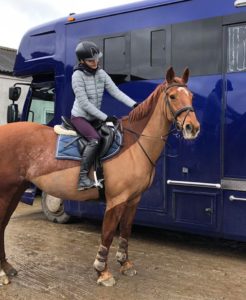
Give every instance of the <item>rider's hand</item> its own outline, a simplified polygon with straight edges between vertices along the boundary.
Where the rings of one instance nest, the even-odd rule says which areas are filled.
[[[108,122],[112,122],[113,124],[117,124],[118,123],[118,119],[114,116],[108,116],[106,120],[104,121]]]

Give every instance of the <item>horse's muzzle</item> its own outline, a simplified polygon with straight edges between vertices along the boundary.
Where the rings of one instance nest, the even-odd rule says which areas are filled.
[[[198,135],[200,131],[200,125],[197,121],[197,124],[192,124],[188,122],[185,124],[184,124],[182,132],[183,133],[183,137],[186,139],[193,139],[197,138]]]

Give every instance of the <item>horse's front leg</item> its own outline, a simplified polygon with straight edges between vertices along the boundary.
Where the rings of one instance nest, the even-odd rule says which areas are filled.
[[[114,235],[126,205],[125,203],[122,203],[110,209],[107,208],[104,217],[103,222],[101,242],[96,258],[93,265],[98,274],[98,278],[97,283],[104,286],[112,286],[116,283],[113,275],[109,272],[107,264],[109,249],[113,240]]]
[[[131,232],[132,225],[140,198],[140,196],[136,198],[135,197],[134,201],[130,202],[126,208],[122,216],[120,223],[120,229],[119,246],[116,255],[117,260],[121,265],[120,272],[125,275],[129,276],[133,276],[138,273],[137,272],[134,267],[133,263],[129,260],[128,253],[128,242]]]

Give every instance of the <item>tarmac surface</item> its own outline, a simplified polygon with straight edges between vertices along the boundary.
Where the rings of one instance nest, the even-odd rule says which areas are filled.
[[[235,242],[201,237],[146,227],[134,226],[129,248],[129,255],[135,264],[138,274],[133,277],[127,277],[119,273],[119,266],[115,258],[117,246],[117,237],[112,245],[109,260],[110,267],[118,283],[113,287],[101,287],[96,284],[96,274],[92,266],[100,241],[101,222],[89,220],[77,220],[69,224],[57,224],[49,222],[42,213],[40,202],[36,199],[33,207],[20,203],[6,230],[6,250],[9,261],[18,271],[18,275],[11,279],[11,284],[4,286],[0,286],[0,300],[82,300],[156,300],[220,300],[224,299],[233,300],[246,299],[246,243]]]

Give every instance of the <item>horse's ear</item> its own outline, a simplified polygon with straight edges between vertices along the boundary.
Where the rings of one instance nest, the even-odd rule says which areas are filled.
[[[190,72],[188,67],[186,67],[183,73],[182,78],[185,84],[186,83],[188,82]]]
[[[173,67],[171,67],[167,70],[166,75],[166,81],[169,83],[171,83],[173,80],[175,76],[175,71],[174,73]]]

